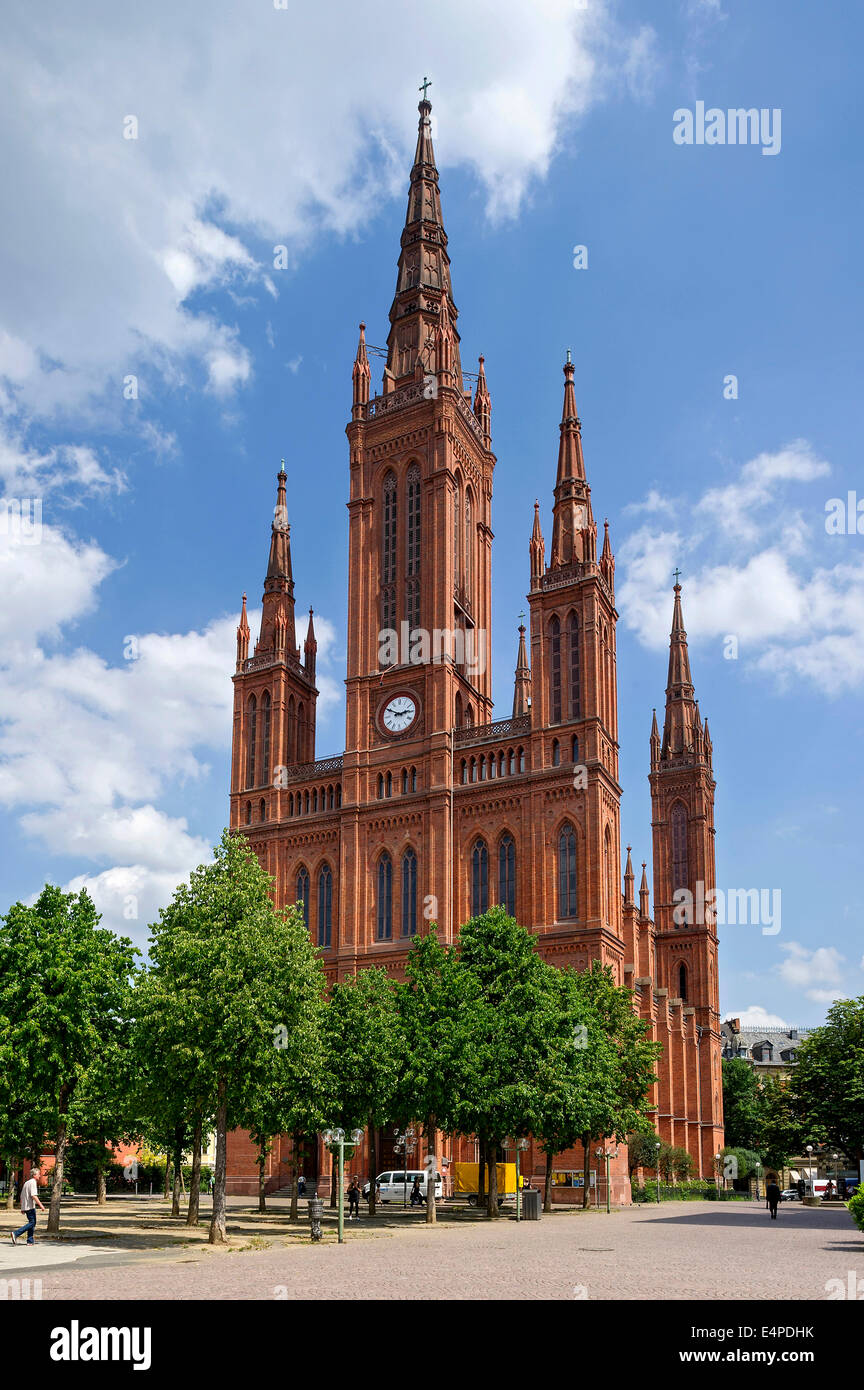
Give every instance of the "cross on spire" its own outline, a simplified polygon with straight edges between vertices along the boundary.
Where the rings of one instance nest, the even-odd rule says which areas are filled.
[[[425,102],[427,99],[427,90],[428,86],[432,85],[431,81],[424,76],[423,82],[418,90],[422,91],[422,98]]]
[[[680,587],[680,579],[681,571],[676,566],[676,569],[673,573],[676,583],[676,587]]]

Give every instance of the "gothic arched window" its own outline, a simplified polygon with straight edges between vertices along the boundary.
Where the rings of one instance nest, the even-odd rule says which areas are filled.
[[[297,762],[301,763],[305,761],[306,753],[305,739],[306,735],[305,724],[305,711],[303,702],[299,701],[297,708],[296,754]]]
[[[462,538],[461,517],[461,481],[457,478],[454,500],[454,583],[457,587],[461,587],[462,564],[461,559]]]
[[[559,864],[559,918],[564,919],[578,917],[577,894],[576,843],[575,831],[568,822],[563,826],[559,836],[558,852]]]
[[[454,703],[454,728],[462,728],[463,710],[461,694],[457,691]]]
[[[512,836],[506,835],[502,839],[499,845],[498,864],[498,900],[510,916],[515,916],[516,908],[516,858],[515,843]]]
[[[472,496],[469,488],[465,495],[465,528],[464,561],[465,589],[469,595],[472,579],[472,552],[473,548],[472,519]]]
[[[408,623],[409,637],[420,627],[420,578],[410,578],[406,584],[406,618]],[[417,643],[418,651],[420,648],[419,639]]]
[[[561,686],[561,642],[560,623],[557,616],[553,616],[550,625],[550,650],[551,658],[550,681],[550,706],[551,722],[560,724],[562,715]]]
[[[395,475],[389,471],[383,484],[381,575],[381,597],[380,624],[383,631],[396,632],[396,592],[395,585],[397,566],[397,488]]]
[[[265,798],[261,798],[259,808],[259,817],[261,822],[265,821],[267,817],[266,812],[267,811]]]
[[[570,665],[569,678],[570,719],[580,718],[581,712],[580,673],[579,619],[575,612],[571,612],[568,623],[569,633],[569,661]]]
[[[304,924],[308,931],[309,923],[309,909],[310,881],[308,871],[302,865],[298,871],[296,885],[296,899],[302,906]]]
[[[318,943],[319,947],[329,948],[332,944],[332,892],[333,876],[329,864],[325,863],[319,872],[318,889]]]
[[[377,873],[377,902],[376,935],[378,940],[392,940],[392,862],[389,855],[385,852],[379,859]]]
[[[552,744],[552,765],[556,767],[560,765],[560,746],[559,742],[556,738]]]
[[[406,569],[408,577],[419,575],[421,559],[421,494],[420,471],[416,465],[412,465],[407,474],[407,562]]]
[[[481,839],[474,844],[472,856],[472,876],[471,913],[472,917],[477,917],[488,910],[488,849],[486,843]]]
[[[252,820],[252,805],[251,801],[247,801],[245,810],[245,814],[246,824],[251,824]]]
[[[246,775],[246,784],[249,788],[256,786],[256,755],[257,733],[257,700],[254,694],[250,696],[247,708],[248,712],[247,762]]]
[[[272,780],[270,764],[271,734],[271,697],[269,691],[265,691],[262,697],[262,704],[261,713],[262,717],[261,760],[261,772],[260,785],[269,784]]]
[[[683,962],[679,965],[678,976],[678,996],[683,1003],[687,1003],[687,970],[686,966]]]
[[[289,765],[297,761],[296,754],[296,721],[295,702],[293,694],[289,698],[288,704],[286,750],[286,757]]]
[[[673,808],[671,818],[672,858],[672,883],[673,893],[681,888],[689,888],[687,830],[687,816],[685,808],[681,802],[677,802]]]
[[[410,848],[405,851],[402,860],[401,925],[402,936],[412,936],[416,934],[417,928],[417,857],[414,849]]]

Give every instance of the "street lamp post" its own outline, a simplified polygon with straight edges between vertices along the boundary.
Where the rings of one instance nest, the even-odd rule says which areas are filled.
[[[416,1146],[415,1139],[415,1129],[409,1125],[403,1133],[396,1131],[396,1141],[394,1145],[394,1152],[402,1152],[404,1156],[403,1169],[403,1208],[407,1206],[407,1168],[408,1156],[415,1151]]]
[[[810,1190],[808,1194],[812,1197],[815,1193],[813,1182],[812,1156],[814,1147],[811,1143],[806,1146],[806,1151],[808,1155],[808,1174]]]
[[[656,1196],[657,1204],[660,1204],[660,1173],[659,1158],[661,1145],[659,1141],[655,1143],[656,1159],[655,1167],[656,1169]]]
[[[618,1156],[618,1147],[613,1150],[608,1148],[598,1148],[596,1152],[598,1159],[605,1157],[606,1181],[606,1204],[607,1214],[611,1213],[610,1172],[610,1159]]]
[[[324,1131],[323,1138],[328,1147],[338,1147],[338,1243],[344,1243],[344,1151],[346,1143],[356,1147],[362,1141],[363,1131],[359,1129],[353,1130],[350,1139],[346,1140],[345,1131],[341,1128]]]
[[[716,1182],[717,1184],[718,1198],[721,1190],[721,1184],[722,1156],[722,1151],[718,1149],[715,1160],[717,1175]]]
[[[761,1166],[761,1162],[757,1160],[755,1164],[756,1176],[756,1197],[757,1203],[760,1199],[759,1180]]]
[[[525,1151],[529,1146],[529,1141],[524,1138],[516,1140],[515,1149],[516,1185],[516,1218],[517,1222],[521,1221],[521,1204],[520,1181],[520,1152]]]

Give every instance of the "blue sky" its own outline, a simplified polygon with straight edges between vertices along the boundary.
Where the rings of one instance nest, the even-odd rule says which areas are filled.
[[[147,922],[218,835],[226,817],[231,678],[240,593],[259,602],[279,459],[286,458],[298,609],[314,604],[321,644],[318,755],[342,751],[347,548],[347,446],[351,366],[360,318],[373,345],[385,342],[416,122],[417,85],[428,72],[464,365],[486,355],[495,448],[492,657],[497,714],[508,713],[535,495],[549,536],[565,349],[571,348],[595,515],[609,518],[617,562],[623,835],[638,862],[649,857],[648,737],[652,706],[663,704],[673,568],[680,564],[695,685],[715,743],[718,884],[782,890],[782,931],[735,925],[721,930],[721,1008],[812,1025],[835,995],[864,993],[859,908],[864,660],[864,534],[826,535],[825,502],[864,487],[860,456],[860,277],[851,230],[861,225],[861,156],[857,117],[861,20],[842,3],[797,8],[777,3],[585,4],[448,3],[395,21],[384,3],[303,13],[217,1],[129,14],[90,0],[44,29],[28,5],[12,4],[0,94],[8,140],[0,158],[12,202],[0,233],[0,481],[6,499],[42,499],[42,534],[34,545],[10,523],[0,535],[0,865],[3,905],[51,880],[90,887],[109,924],[144,942]],[[781,109],[782,147],[674,144],[673,112],[705,107]],[[587,269],[573,269],[574,246],[587,246]],[[274,268],[274,246],[287,247],[288,268]],[[738,377],[738,399],[723,398],[728,375]],[[123,399],[127,376],[137,377],[138,399]]]

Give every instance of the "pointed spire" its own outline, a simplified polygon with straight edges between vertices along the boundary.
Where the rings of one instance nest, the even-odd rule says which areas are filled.
[[[564,370],[565,381],[555,497],[551,569],[575,563],[593,562],[596,558],[596,527],[591,510],[590,491],[586,480],[581,440],[581,427],[576,410],[573,363],[568,349]]]
[[[369,401],[371,372],[366,348],[365,329],[365,323],[361,322],[359,326],[360,335],[352,372],[353,394],[353,402],[352,419],[362,417],[363,409]]]
[[[458,314],[452,295],[447,239],[442,219],[438,178],[431,133],[431,104],[424,95],[418,106],[420,117],[414,163],[411,172],[406,220],[401,239],[396,291],[390,311],[387,366],[385,370],[385,393],[414,373],[418,354],[427,371],[433,369],[432,356],[442,305],[446,299],[452,337],[450,365],[456,387],[462,391],[459,334],[455,326]]]
[[[519,637],[517,660],[515,672],[515,681],[512,717],[516,718],[530,712],[531,694],[531,677],[526,648],[525,639],[526,627],[521,621],[518,629]]]
[[[478,378],[473,405],[473,411],[482,431],[485,446],[489,448],[491,444],[491,401],[485,373],[484,356],[480,354]]]
[[[624,875],[624,901],[626,905],[635,905],[634,888],[634,883],[635,879],[631,856],[631,846],[627,845],[627,856]]]
[[[294,585],[292,572],[290,546],[290,526],[287,519],[286,490],[287,476],[283,460],[278,476],[277,500],[271,530],[271,541],[268,565],[264,586],[261,629],[255,652],[280,651],[285,650],[291,656],[297,657],[294,621]]]
[[[639,891],[639,911],[641,917],[647,919],[650,915],[649,890],[647,876],[647,866],[645,861],[642,862],[642,874]]]
[[[315,636],[312,607],[310,605],[309,614],[309,619],[306,638],[304,644],[304,665],[306,673],[311,682],[315,682],[315,675],[318,643]]]
[[[534,520],[529,549],[530,555],[531,589],[538,587],[545,571],[545,544],[540,525],[539,506],[539,501],[535,499],[534,508]]]
[[[601,572],[607,584],[614,595],[614,583],[615,561],[611,546],[609,530],[609,523],[607,518],[604,522],[604,540],[600,563]]]
[[[650,763],[652,771],[656,770],[659,765],[661,753],[661,743],[657,721],[656,708],[652,713],[652,723],[650,737]]]
[[[666,694],[666,708],[661,755],[663,759],[689,753],[701,756],[699,719],[691,676],[686,632],[683,621],[679,573],[676,569],[675,576],[673,614]]]
[[[239,672],[247,659],[250,639],[250,630],[247,612],[247,596],[245,591],[242,596],[242,602],[240,620],[237,630],[237,647],[236,668]]]

